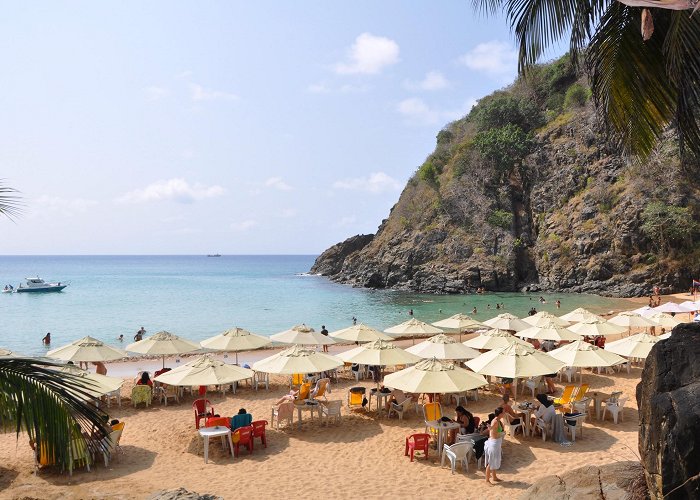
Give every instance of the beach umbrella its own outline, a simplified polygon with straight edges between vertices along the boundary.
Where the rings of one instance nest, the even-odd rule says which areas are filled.
[[[300,324],[282,332],[269,336],[272,341],[288,344],[305,345],[328,345],[336,343],[334,339],[317,332],[312,328],[304,324]]]
[[[174,386],[195,386],[224,385],[247,379],[252,378],[254,374],[252,370],[223,362],[223,361],[213,358],[211,355],[205,354],[183,365],[155,377],[155,381]]]
[[[497,329],[515,331],[520,331],[531,327],[532,325],[526,323],[517,317],[509,313],[504,313],[483,322],[486,325],[492,328]]]
[[[622,333],[625,329],[620,326],[612,324],[603,319],[592,319],[594,320],[583,321],[568,327],[569,330],[584,336],[603,336]]]
[[[582,340],[582,336],[562,326],[557,325],[554,321],[538,326],[534,326],[516,333],[516,336],[523,338],[542,340],[563,341],[567,341]]]
[[[626,357],[639,358],[646,358],[654,344],[659,341],[659,337],[652,336],[645,333],[639,333],[634,335],[615,341],[606,344],[604,348],[606,350]]]
[[[450,363],[445,363],[433,358],[423,360],[412,366],[388,375],[384,379],[384,385],[390,387],[411,393],[449,393],[462,392],[484,386],[488,383],[484,377]]]
[[[562,362],[568,367],[580,368],[587,367],[606,367],[624,363],[626,360],[617,354],[598,347],[581,340],[579,340],[553,350],[546,354]]]
[[[561,316],[559,318],[571,323],[584,322],[589,321],[594,319],[599,319],[603,320],[604,318],[593,313],[584,308],[578,308],[568,313]]]
[[[477,373],[505,378],[526,378],[556,373],[564,366],[562,362],[549,356],[545,353],[537,350],[530,346],[518,344],[513,344],[506,347],[492,350],[476,358],[466,362],[467,366]]]
[[[546,311],[541,311],[533,315],[523,318],[524,322],[531,326],[543,326],[547,325],[552,324],[563,327],[569,326],[571,323],[568,321],[560,318]]]
[[[443,333],[443,330],[421,321],[415,318],[412,318],[407,321],[384,330],[384,332],[396,337],[401,336],[411,336],[409,337],[432,335]]]
[[[79,391],[88,393],[93,397],[97,398],[120,389],[125,380],[121,378],[108,376],[94,373],[82,369],[74,365],[66,365],[56,369],[60,372],[67,373],[79,377],[88,382],[83,386],[79,387]]]
[[[344,365],[344,362],[338,357],[313,350],[305,349],[297,344],[269,357],[258,361],[253,364],[253,370],[268,373],[279,374],[316,373],[324,371],[331,370]]]
[[[242,328],[235,327],[213,337],[207,339],[200,342],[200,346],[204,348],[220,351],[231,351],[235,352],[235,361],[238,365],[238,351],[253,350],[272,344],[269,338],[254,334]]]
[[[127,351],[148,355],[162,355],[163,359],[163,368],[164,366],[164,360],[166,355],[181,354],[196,351],[200,349],[199,345],[186,339],[177,336],[167,331],[161,331],[151,336],[131,344],[126,347]]]
[[[398,347],[391,342],[380,340],[375,340],[337,355],[342,361],[352,363],[375,366],[389,366],[416,363],[422,359],[418,356],[408,352]]]
[[[638,314],[644,317],[646,317],[656,313],[656,312],[653,307],[646,306],[644,306],[639,308],[632,311],[631,312]]]
[[[662,312],[663,313],[687,313],[691,312],[696,309],[688,308],[686,307],[674,302],[668,302],[653,308],[656,313]]]
[[[632,311],[625,311],[608,320],[610,323],[628,328],[628,332],[631,332],[631,328],[647,328],[657,326],[656,323],[641,315]]]
[[[478,336],[464,342],[465,346],[480,350],[491,350],[504,347],[513,344],[532,345],[510,333],[510,331],[498,329],[494,329],[481,332]]]
[[[649,316],[646,318],[655,322],[659,326],[666,328],[673,328],[678,325],[685,322],[674,317],[669,314],[659,312]]]
[[[18,352],[10,350],[11,349],[0,348],[0,359],[17,358],[26,358],[31,357]]]
[[[66,345],[47,352],[47,357],[58,359],[63,361],[82,362],[87,362],[110,361],[127,357],[127,353],[123,350],[108,345],[97,339],[87,336]]]
[[[700,301],[692,302],[694,301],[685,301],[680,304],[680,306],[686,309],[686,312],[691,312],[700,310]]]
[[[342,340],[352,342],[370,342],[376,340],[392,340],[392,337],[361,323],[346,328],[332,332],[328,335],[337,340]]]
[[[434,358],[442,360],[455,360],[472,359],[481,355],[478,351],[459,342],[453,338],[443,334],[439,334],[407,349],[408,352],[427,359]]]
[[[460,335],[460,342],[462,332],[469,330],[484,328],[487,326],[482,323],[475,320],[469,316],[461,313],[458,313],[446,319],[432,323],[433,326],[447,330],[454,331],[458,331]]]

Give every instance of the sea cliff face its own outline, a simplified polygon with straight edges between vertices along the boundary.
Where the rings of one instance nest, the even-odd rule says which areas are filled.
[[[618,146],[609,143],[585,92],[585,84],[563,60],[542,68],[537,81],[516,81],[511,87],[482,99],[467,117],[448,125],[438,134],[436,149],[414,175],[375,235],[355,236],[324,251],[311,270],[339,282],[374,288],[390,288],[430,293],[465,293],[476,289],[587,292],[613,296],[637,296],[647,294],[654,283],[669,291],[687,290],[693,277],[700,277],[700,253],[696,248],[700,193],[697,176],[688,172],[698,166],[691,161],[681,162],[673,134],[644,163],[626,157]],[[575,89],[578,98],[568,99]]]

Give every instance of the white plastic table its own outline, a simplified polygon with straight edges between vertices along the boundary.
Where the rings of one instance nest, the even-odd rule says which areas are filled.
[[[441,451],[442,450],[446,435],[449,430],[459,429],[460,426],[458,422],[429,421],[427,421],[428,426],[432,429],[436,430],[438,434],[438,445],[437,449]]]
[[[205,427],[199,429],[199,434],[204,438],[204,457],[205,463],[208,463],[209,439],[211,437],[216,437],[220,436],[222,439],[222,445],[226,447],[226,438],[228,438],[229,449],[233,457],[234,453],[233,445],[231,435],[231,429],[223,426],[217,426],[213,427]]]
[[[379,390],[374,390],[374,389],[369,392],[368,408],[371,408],[371,401],[373,396],[375,397],[377,405],[377,415],[381,416],[385,408],[386,400],[391,396],[393,391],[383,392]]]
[[[309,411],[312,421],[313,419],[313,414],[315,410],[318,414],[319,418],[321,417],[321,407],[320,403],[312,404],[307,403],[307,399],[303,404],[295,402],[294,405],[297,410],[298,416],[298,426],[301,430],[302,424],[302,411]]]

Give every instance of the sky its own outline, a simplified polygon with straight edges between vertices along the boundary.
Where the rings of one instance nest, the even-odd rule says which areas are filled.
[[[3,68],[0,86],[0,180],[22,192],[25,212],[13,222],[0,218],[0,254],[316,254],[354,234],[373,233],[395,203],[409,178],[434,148],[436,133],[449,122],[465,115],[477,100],[512,81],[517,69],[513,39],[504,18],[477,15],[469,1],[415,2],[361,0],[352,2],[302,1],[231,1],[13,2],[6,4],[0,22],[0,46]]]

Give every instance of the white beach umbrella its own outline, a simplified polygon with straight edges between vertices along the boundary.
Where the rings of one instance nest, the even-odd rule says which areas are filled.
[[[97,339],[87,336],[66,345],[47,352],[47,357],[58,359],[63,361],[82,362],[87,362],[110,361],[127,357],[127,353],[123,350],[108,345]]]
[[[391,366],[395,365],[415,363],[422,359],[418,356],[406,351],[389,342],[382,340],[375,340],[337,355],[338,358],[345,362],[377,366]]]
[[[57,371],[79,377],[86,382],[85,387],[79,387],[80,391],[86,392],[93,397],[100,397],[104,395],[120,389],[126,380],[121,378],[108,376],[94,373],[82,369],[74,365],[67,365],[57,368]]]
[[[652,336],[645,333],[639,333],[634,335],[615,341],[606,344],[604,348],[606,350],[626,357],[639,358],[646,358],[654,344],[659,341],[659,337]]]
[[[252,378],[254,374],[252,370],[223,362],[206,354],[181,366],[155,377],[155,381],[170,385],[179,386],[196,386],[223,385],[246,379]]]
[[[253,370],[268,373],[279,374],[316,373],[333,369],[344,365],[344,363],[340,358],[313,350],[305,349],[297,344],[280,352],[256,362],[253,365]]]
[[[664,313],[687,313],[691,312],[695,309],[685,307],[677,303],[673,302],[667,302],[656,307],[652,309],[657,313],[661,312]]]
[[[193,342],[175,335],[166,331],[161,331],[151,336],[131,344],[126,347],[127,351],[148,355],[159,355],[163,356],[163,368],[164,366],[164,360],[166,355],[182,354],[199,350],[200,346]]]
[[[582,336],[562,326],[557,325],[554,321],[538,326],[534,326],[516,333],[516,336],[523,338],[542,340],[563,341],[567,341],[582,340]]]
[[[509,313],[504,313],[483,322],[486,325],[492,328],[497,329],[515,331],[520,331],[531,327],[532,325],[526,323],[517,317]]]
[[[388,375],[384,379],[384,385],[393,388],[412,393],[450,393],[461,392],[484,386],[487,382],[484,377],[464,369],[453,364],[445,363],[433,358],[423,360],[410,367]]]
[[[476,358],[466,362],[466,365],[477,373],[505,378],[525,378],[545,375],[558,372],[565,364],[555,359],[543,352],[534,349],[533,347],[519,344],[514,344],[509,346],[489,351]]]
[[[638,314],[644,317],[647,317],[657,312],[653,308],[648,306],[644,306],[639,308],[632,311],[631,312]]]
[[[369,326],[360,323],[350,327],[332,332],[328,335],[337,340],[342,340],[352,342],[370,342],[376,340],[392,340],[393,338]]]
[[[569,326],[571,323],[568,321],[560,318],[547,311],[541,311],[533,315],[523,318],[523,321],[531,326],[544,326],[554,324],[558,326],[565,327]]]
[[[568,313],[561,316],[559,318],[572,323],[583,322],[590,321],[596,319],[604,320],[604,318],[593,313],[584,308],[578,308]]]
[[[593,319],[593,320],[578,322],[567,328],[580,335],[587,336],[603,336],[621,333],[625,331],[625,328],[617,325],[612,324],[603,319]]]
[[[300,324],[282,332],[269,336],[272,341],[289,344],[304,345],[328,345],[337,343],[334,339],[317,332],[312,328],[304,324]]]
[[[582,341],[576,341],[553,350],[546,354],[562,362],[568,367],[604,367],[611,366],[625,362],[626,360],[620,356],[614,353]]]
[[[692,312],[700,310],[700,301],[685,301],[680,304],[680,306],[686,309],[686,312]]]
[[[269,338],[254,334],[242,328],[235,327],[220,334],[200,342],[201,347],[219,351],[232,351],[236,353],[236,364],[238,364],[238,351],[253,350],[272,344]]]
[[[685,322],[675,317],[665,313],[660,312],[649,316],[647,318],[655,322],[659,326],[666,328],[673,328],[678,325]]]
[[[629,328],[647,328],[657,325],[652,321],[639,314],[632,311],[624,311],[607,321],[613,324]]]
[[[521,345],[532,346],[525,341],[513,335],[510,331],[498,329],[494,329],[481,332],[478,336],[464,342],[465,346],[480,350],[491,350],[506,347],[512,344],[523,344]]]
[[[460,341],[462,332],[470,330],[474,330],[487,327],[487,325],[475,320],[469,316],[461,313],[458,313],[448,318],[432,323],[432,325],[443,329],[447,331],[456,331],[460,333]]]
[[[421,321],[415,318],[412,318],[407,321],[384,330],[384,332],[389,334],[395,337],[406,336],[414,337],[419,336],[434,335],[439,333],[443,333],[443,330]]]
[[[455,360],[472,359],[481,355],[478,351],[459,342],[453,338],[443,334],[439,334],[407,349],[407,352],[414,354],[422,358],[429,359],[434,358],[442,360]]]

